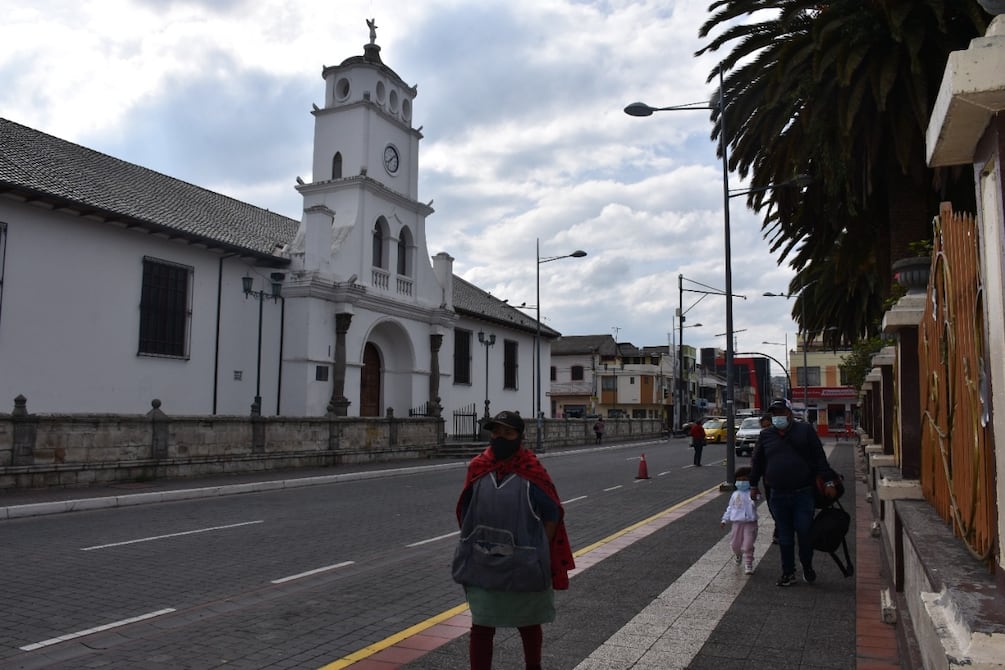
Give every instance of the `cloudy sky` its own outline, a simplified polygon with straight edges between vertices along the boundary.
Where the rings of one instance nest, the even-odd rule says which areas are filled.
[[[434,200],[435,213],[427,219],[428,252],[453,255],[457,274],[513,304],[535,304],[535,240],[539,239],[542,258],[586,250],[588,257],[541,264],[541,312],[546,324],[568,335],[609,334],[638,346],[668,344],[678,305],[678,274],[686,277],[685,288],[724,288],[722,181],[707,111],[669,112],[642,119],[626,116],[623,106],[638,99],[659,107],[709,100],[713,88],[704,83],[717,56],[693,57],[709,0],[193,0],[0,1],[0,116],[299,220],[302,200],[294,188],[297,175],[310,181],[313,123],[311,103],[323,103],[321,68],[360,54],[369,37],[365,18],[376,18],[383,61],[417,89],[412,125],[421,126],[419,200]],[[792,272],[771,256],[757,220],[736,197],[731,202],[734,294],[734,323],[737,351],[762,351],[784,361],[784,347],[763,342],[795,344],[789,301],[761,294],[786,291]],[[686,343],[698,346],[725,346],[725,298],[685,292],[683,305],[687,315]],[[744,188],[738,177],[731,175],[731,189]]]

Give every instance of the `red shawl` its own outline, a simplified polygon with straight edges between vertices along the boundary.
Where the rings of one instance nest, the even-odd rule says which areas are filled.
[[[549,545],[553,588],[557,590],[568,589],[569,584],[568,571],[574,569],[575,565],[564,521],[564,512],[554,484],[548,472],[541,464],[535,454],[521,446],[512,457],[502,461],[496,460],[490,447],[469,462],[464,486],[456,507],[457,520],[460,525],[462,503],[465,494],[475,481],[487,474],[494,472],[501,476],[514,473],[539,487],[559,507],[559,518],[555,534]]]

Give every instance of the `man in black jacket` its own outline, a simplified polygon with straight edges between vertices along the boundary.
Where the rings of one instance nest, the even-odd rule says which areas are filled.
[[[813,549],[809,534],[815,510],[814,493],[818,474],[828,479],[832,474],[822,444],[813,426],[809,423],[794,421],[790,403],[787,399],[775,399],[768,408],[772,417],[772,427],[762,430],[751,459],[751,495],[756,499],[759,495],[758,485],[763,477],[765,484],[770,486],[771,494],[768,506],[775,521],[782,566],[782,575],[777,582],[778,586],[789,586],[795,584],[795,543],[798,539],[799,555],[805,581],[812,584],[817,576],[812,566]],[[827,481],[826,495],[833,497],[836,493],[833,482]]]

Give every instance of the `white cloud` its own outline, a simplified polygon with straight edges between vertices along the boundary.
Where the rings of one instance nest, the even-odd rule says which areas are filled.
[[[483,1],[340,0],[183,2],[120,0],[96,3],[37,0],[26,8],[7,0],[0,30],[0,112],[4,117],[296,218],[301,210],[294,177],[311,175],[312,104],[323,96],[321,68],[360,53],[369,36],[363,19],[376,17],[383,61],[418,90],[413,123],[425,136],[420,146],[420,201],[435,200],[427,228],[430,253],[449,251],[459,274],[512,303],[536,301],[535,239],[544,257],[584,249],[590,255],[541,265],[541,302],[546,324],[568,334],[611,333],[640,346],[666,343],[678,303],[678,275],[724,289],[723,227],[721,165],[715,155],[708,110],[628,117],[622,107],[639,99],[658,106],[708,101],[714,88],[705,82],[719,55],[696,57],[698,28],[707,18],[708,0],[489,0]],[[738,198],[731,201],[734,293],[735,326],[740,350],[795,336],[787,301],[761,297],[764,291],[786,291],[791,271],[777,267],[759,230],[760,224]],[[708,295],[690,310],[686,342],[699,346],[723,346],[724,298]],[[701,296],[685,294],[685,309]]]

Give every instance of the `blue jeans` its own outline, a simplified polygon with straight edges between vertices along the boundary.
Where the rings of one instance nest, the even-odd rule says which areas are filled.
[[[781,558],[783,574],[793,574],[795,570],[795,542],[798,540],[800,562],[804,568],[812,567],[813,549],[809,534],[815,511],[814,494],[811,486],[794,491],[785,491],[772,487],[769,508],[775,522]]]

